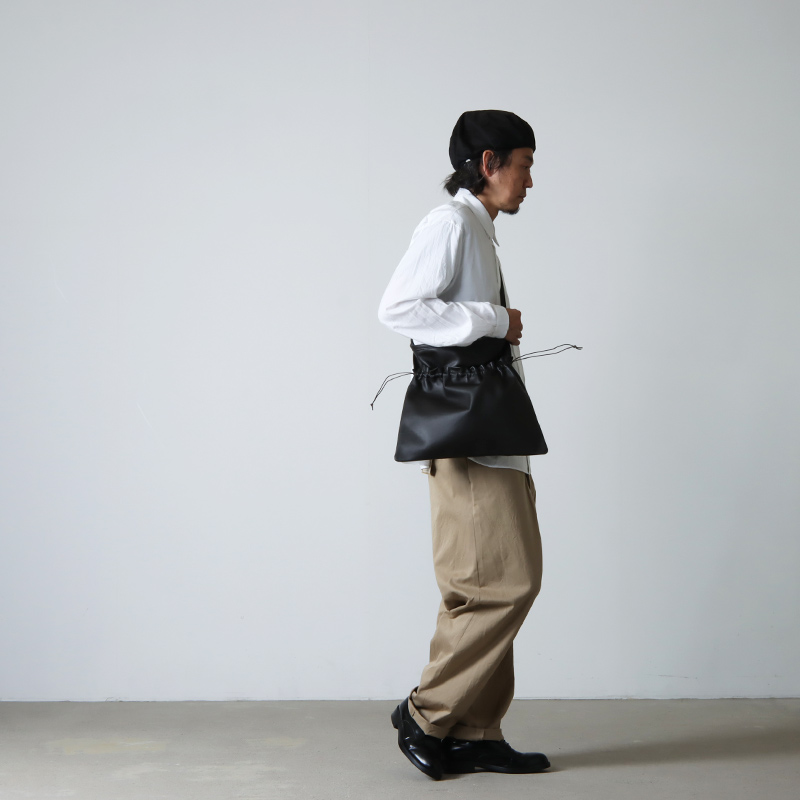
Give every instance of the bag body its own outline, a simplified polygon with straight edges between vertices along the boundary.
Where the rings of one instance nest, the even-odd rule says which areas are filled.
[[[411,343],[413,354],[413,376],[406,393],[400,422],[395,460],[401,462],[442,458],[545,454],[548,450],[531,401],[521,378],[513,365],[510,343],[504,339],[483,337],[467,346],[438,347]]]

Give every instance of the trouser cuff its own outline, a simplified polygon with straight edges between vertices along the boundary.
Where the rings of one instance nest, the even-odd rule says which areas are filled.
[[[428,722],[416,708],[409,697],[408,703],[408,707],[410,715],[423,731],[427,735],[442,739],[448,735],[449,729],[438,726]]]
[[[462,725],[456,725],[450,730],[448,735],[453,738],[471,741],[503,741],[504,737],[501,729],[497,728],[487,729],[470,727]]]
[[[448,736],[459,739],[473,741],[489,740],[498,741],[503,741],[504,737],[500,728],[476,728],[458,724],[449,729],[428,722],[414,705],[409,696],[408,707],[410,715],[426,735],[442,739]]]

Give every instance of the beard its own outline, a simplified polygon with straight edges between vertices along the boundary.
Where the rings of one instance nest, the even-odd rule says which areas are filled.
[[[517,208],[507,209],[500,209],[501,212],[510,215],[514,215],[518,213],[521,207],[521,204],[516,207]]]

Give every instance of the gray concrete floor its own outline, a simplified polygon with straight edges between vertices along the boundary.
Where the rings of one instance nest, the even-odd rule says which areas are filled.
[[[227,800],[366,798],[377,800],[418,797],[485,798],[553,800],[563,798],[662,800],[739,800],[798,800],[800,796],[800,699],[766,700],[663,700],[515,701],[503,727],[507,738],[516,748],[545,751],[553,765],[548,773],[526,776],[483,774],[453,776],[435,783],[413,768],[399,751],[388,717],[395,703],[386,701],[352,702],[0,703],[0,798],[77,798],[81,800]]]

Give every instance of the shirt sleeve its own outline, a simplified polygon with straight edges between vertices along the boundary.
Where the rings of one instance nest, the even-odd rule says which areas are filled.
[[[454,280],[461,256],[463,237],[461,227],[451,220],[443,220],[434,224],[422,226],[415,232],[408,250],[398,265],[382,298],[378,313],[379,320],[390,329],[421,343],[436,346],[465,346],[484,336],[503,338],[507,333],[509,322],[507,310],[500,305],[476,301],[445,301],[439,298]]]

